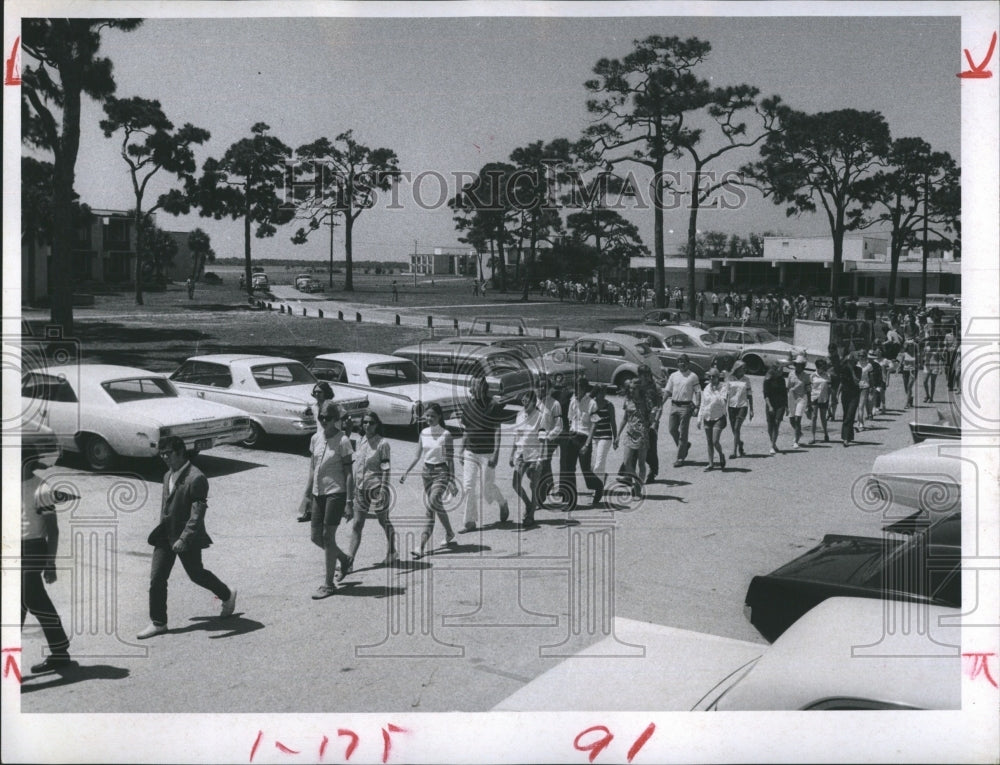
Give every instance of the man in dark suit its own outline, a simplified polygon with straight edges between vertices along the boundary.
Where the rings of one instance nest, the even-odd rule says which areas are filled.
[[[169,469],[163,480],[163,499],[159,526],[150,535],[149,542],[154,546],[149,597],[151,624],[138,634],[138,639],[145,639],[167,631],[167,592],[168,580],[175,560],[179,557],[186,573],[192,582],[212,591],[222,601],[221,618],[233,615],[237,591],[228,587],[202,565],[202,550],[213,543],[205,528],[205,515],[207,508],[208,483],[204,474],[190,463],[183,440],[173,435],[160,443],[160,455],[166,462]]]

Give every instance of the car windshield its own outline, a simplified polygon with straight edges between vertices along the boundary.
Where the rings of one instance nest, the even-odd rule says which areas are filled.
[[[698,338],[699,342],[705,345],[713,345],[716,343],[716,339],[709,333],[706,332],[699,335]]]
[[[315,376],[301,363],[283,363],[258,365],[251,368],[253,376],[258,385],[261,389],[306,384],[313,384],[317,381]]]
[[[757,343],[769,343],[778,341],[779,339],[767,330],[759,330],[754,333],[754,341]]]
[[[370,365],[367,369],[368,382],[372,387],[382,388],[408,384],[427,382],[427,380],[420,372],[415,363],[411,361],[401,361],[375,364]]]
[[[635,348],[637,352],[640,356],[646,356],[651,354],[651,349],[649,344],[645,340],[635,344]]]
[[[167,379],[159,377],[136,377],[102,382],[102,387],[116,403],[126,403],[132,401],[166,398],[173,398],[179,395]]]

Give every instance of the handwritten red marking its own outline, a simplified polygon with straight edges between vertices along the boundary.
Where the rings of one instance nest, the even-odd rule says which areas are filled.
[[[5,85],[21,85],[22,81],[20,74],[18,62],[19,53],[20,35],[15,40],[9,57],[6,62]]]
[[[481,152],[481,147],[478,145],[474,143],[472,144],[477,150],[477,151]]]
[[[322,759],[329,741],[328,737],[324,735],[319,748],[319,759],[323,760]]]
[[[22,652],[20,647],[1,648],[0,650],[7,655],[4,661],[3,676],[6,679],[12,672],[18,684],[22,683],[22,677],[19,668],[17,660],[14,654]]]
[[[627,760],[630,764],[634,757],[654,733],[655,729],[655,723],[650,723],[641,735],[638,737],[629,750],[627,756]]]
[[[353,731],[346,729],[338,729],[337,735],[340,737],[346,736],[352,738],[346,749],[345,754],[345,759],[349,760],[357,746],[359,741],[359,736]]]
[[[574,740],[574,748],[582,752],[590,751],[589,762],[594,762],[595,758],[610,744],[614,737],[608,728],[602,725],[593,726],[579,733]],[[604,735],[598,740],[588,744],[581,745],[581,738],[590,733],[600,730]]]
[[[293,750],[279,742],[275,742],[275,747],[280,751],[287,754],[299,754],[300,752],[296,750]]]
[[[957,76],[961,78],[969,78],[982,79],[992,77],[992,72],[985,69],[992,58],[996,47],[998,35],[995,31],[992,36],[989,48],[986,56],[980,64],[975,64],[968,49],[964,49],[964,53],[971,69],[960,72]]]
[[[998,687],[997,680],[990,674],[988,658],[997,654],[993,652],[971,652],[969,653],[962,653],[963,657],[973,658],[972,666],[969,671],[970,679],[974,679],[983,673],[986,678],[994,687]]]
[[[259,730],[256,738],[251,750],[249,761],[252,762],[254,758],[262,738],[262,730]]]
[[[391,747],[390,732],[403,733],[409,732],[407,731],[408,730],[390,723],[387,727],[382,729],[382,733],[384,744],[382,762],[385,763],[387,762]]]

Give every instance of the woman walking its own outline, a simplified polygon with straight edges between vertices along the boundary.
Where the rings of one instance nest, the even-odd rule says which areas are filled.
[[[791,449],[798,449],[803,437],[802,424],[802,419],[806,414],[809,408],[810,382],[809,376],[805,373],[806,359],[805,355],[800,355],[795,358],[792,372],[788,374],[786,382],[787,390],[787,403],[789,419],[794,431],[794,440]]]
[[[849,353],[841,362],[838,372],[840,383],[840,388],[842,415],[841,437],[843,446],[847,447],[854,439],[854,423],[860,400],[860,370],[857,365],[854,353]]]
[[[641,495],[641,487],[644,483],[645,463],[645,452],[647,447],[650,422],[644,396],[634,380],[627,383],[623,408],[623,418],[622,433],[620,441],[624,450],[623,461],[619,474],[632,484],[632,493],[635,498]]]
[[[811,405],[809,413],[812,427],[812,437],[811,444],[817,443],[817,418],[821,423],[825,442],[830,442],[827,427],[827,414],[831,393],[830,386],[829,363],[824,357],[816,360],[816,371],[810,376],[810,399]]]
[[[329,401],[333,399],[334,395],[331,386],[326,381],[318,381],[314,387],[311,393],[315,401],[315,411],[318,414],[324,401]],[[298,511],[299,513],[296,520],[299,522],[308,522],[311,520],[313,503],[312,496],[308,494],[302,498]],[[310,440],[310,456],[312,442]]]
[[[722,431],[726,428],[726,420],[728,393],[725,385],[720,382],[720,374],[718,369],[713,367],[707,372],[708,382],[702,393],[701,403],[698,416],[698,429],[704,427],[706,437],[709,463],[704,472],[712,472],[715,468],[715,453],[717,450],[720,469],[725,469],[726,462],[720,439]]]
[[[539,500],[539,489],[542,476],[543,444],[538,436],[543,424],[543,414],[538,406],[538,394],[532,389],[522,397],[522,411],[517,417],[515,428],[515,438],[511,453],[509,464],[514,470],[512,484],[516,494],[524,504],[525,509],[522,519],[522,527],[526,528],[536,525],[534,516]],[[526,494],[523,485],[525,476],[529,479],[529,489]]]
[[[342,413],[339,406],[331,401],[325,401],[320,405],[317,419],[322,429],[312,436],[309,474],[305,493],[313,498],[313,509],[311,523],[311,541],[325,551],[325,583],[312,595],[313,599],[322,599],[337,593],[336,583],[350,569],[350,560],[336,545],[335,533],[346,511],[353,514],[354,485],[352,468],[353,452],[349,439],[339,427]],[[335,569],[339,560],[341,567],[339,577]]]
[[[607,484],[606,465],[608,455],[613,443],[616,449],[618,445],[618,431],[615,406],[606,397],[606,386],[597,383],[593,388],[594,399],[597,406],[595,414],[597,418],[594,427],[592,445],[593,456],[592,463],[592,469],[594,473],[601,481],[603,486]],[[593,504],[597,505],[599,501],[595,500]]]
[[[429,402],[422,407],[428,425],[420,431],[414,458],[400,478],[400,484],[404,483],[411,470],[423,459],[424,502],[427,513],[426,523],[420,537],[419,548],[411,550],[412,557],[418,559],[427,554],[427,546],[433,533],[436,516],[446,533],[442,545],[448,547],[455,545],[455,535],[443,503],[445,492],[453,490],[455,478],[453,438],[451,432],[443,426],[443,410],[437,402]]]
[[[869,402],[871,379],[871,363],[864,351],[861,351],[862,355],[858,362],[858,366],[859,374],[858,379],[859,397],[856,415],[856,426],[858,430],[864,431],[866,418],[869,413],[870,404]]]
[[[754,411],[752,392],[749,379],[745,375],[745,364],[741,361],[736,361],[727,380],[727,404],[729,419],[733,434],[733,447],[730,457],[745,456],[744,446],[741,435],[742,423],[748,419],[752,420]]]
[[[836,420],[837,403],[839,399],[839,393],[840,383],[839,372],[841,361],[839,348],[836,344],[832,343],[828,346],[828,360],[829,390],[828,421],[832,422]]]
[[[780,452],[777,442],[781,422],[784,416],[788,398],[786,384],[779,362],[775,362],[768,368],[763,383],[763,395],[765,403],[765,411],[769,438],[771,443],[770,454],[774,455]]]
[[[382,424],[378,415],[370,410],[361,421],[363,436],[355,453],[354,468],[355,497],[352,532],[348,548],[348,562],[343,574],[349,573],[353,566],[356,553],[360,545],[364,526],[369,509],[373,511],[386,536],[387,552],[385,559],[376,565],[389,567],[398,561],[394,530],[389,519],[389,475],[391,464],[390,444],[382,437]]]
[[[924,364],[924,380],[923,385],[925,393],[924,403],[932,403],[934,399],[936,386],[936,380],[938,375],[942,373],[944,366],[944,361],[942,353],[930,342],[925,343]]]
[[[905,408],[913,408],[913,390],[916,374],[916,347],[913,340],[907,340],[899,357],[900,372],[903,383],[906,400]]]

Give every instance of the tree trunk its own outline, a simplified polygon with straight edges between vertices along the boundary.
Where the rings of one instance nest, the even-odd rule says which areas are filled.
[[[921,307],[926,308],[927,292],[927,276],[928,254],[928,208],[929,186],[929,175],[925,173],[924,178],[923,230],[922,243],[922,267],[921,290]]]
[[[833,248],[833,261],[831,265],[831,293],[833,304],[836,305],[840,296],[840,276],[842,272],[843,244],[845,231],[839,222],[832,230]]]
[[[345,276],[344,291],[353,292],[353,269],[352,246],[352,234],[354,219],[348,210],[345,214]]]
[[[243,217],[244,227],[245,253],[245,273],[246,285],[248,297],[252,297],[254,289],[253,287],[252,272],[251,249],[251,231],[250,208],[249,201],[247,201]],[[244,190],[245,199],[249,200],[248,188]]]
[[[697,236],[697,218],[700,204],[699,191],[701,167],[696,165],[693,180],[693,188],[691,192],[691,208],[689,219],[687,242],[687,283],[686,296],[689,302],[694,300],[696,282],[695,273],[695,267]],[[693,309],[693,302],[686,303]],[[691,310],[692,317],[694,312]]]
[[[507,290],[506,271],[506,258],[504,250],[504,240],[505,230],[501,219],[499,226],[497,244],[498,250],[498,254],[500,261],[500,292],[505,294]]]
[[[654,197],[653,201],[654,213],[654,255],[655,259],[654,280],[655,302],[657,308],[665,308],[665,262],[664,243],[663,186],[663,156],[658,156],[654,170]]]
[[[143,246],[141,204],[141,197],[137,195],[134,219],[136,232],[135,249],[136,272],[135,275],[135,301],[137,305],[143,305]]]
[[[898,237],[894,236],[892,242],[890,249],[890,276],[888,288],[888,302],[890,306],[895,306],[896,290],[896,284],[898,272],[898,266],[902,247]]]
[[[531,271],[531,267],[534,261],[537,238],[536,229],[536,223],[533,219],[529,244],[529,249],[524,262],[524,281],[521,302],[527,302],[529,298]]]
[[[334,217],[331,211],[329,222],[330,229],[329,246],[329,286],[332,291],[334,285],[333,281],[334,259]]]

